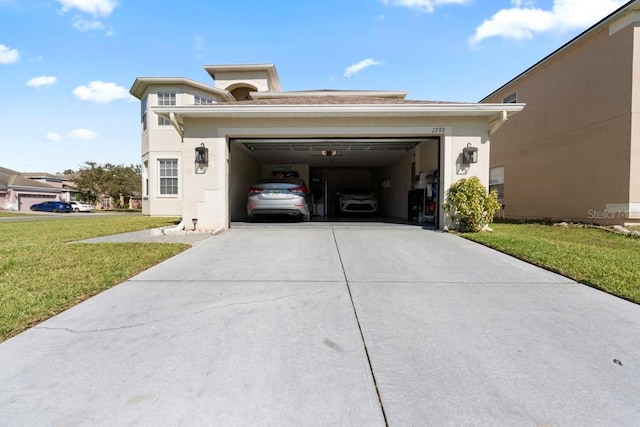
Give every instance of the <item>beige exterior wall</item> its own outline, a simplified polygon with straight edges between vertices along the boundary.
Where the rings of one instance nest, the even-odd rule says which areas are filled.
[[[254,87],[256,91],[269,91],[269,86],[268,73],[264,71],[257,70],[253,71],[244,71],[239,79],[237,71],[223,72],[216,72],[215,88],[233,90],[234,88],[239,86],[250,85]]]
[[[180,136],[172,125],[159,125],[157,116],[150,108],[159,104],[157,94],[163,92],[176,92],[176,105],[194,105],[194,95],[214,100],[222,101],[217,95],[203,91],[184,85],[176,85],[174,86],[158,86],[154,87],[146,93],[147,101],[147,129],[142,132],[141,155],[143,166],[143,172],[142,185],[143,191],[142,210],[143,214],[157,216],[182,216],[185,191],[183,187],[191,182],[191,175],[195,174],[195,165],[192,158],[187,156],[183,162],[183,153],[189,153],[193,157],[195,146],[190,151],[186,150]],[[178,195],[172,195],[168,196],[159,194],[158,165],[160,159],[177,159],[180,173],[178,181],[180,186]],[[148,193],[144,194],[147,190],[146,178],[148,178]]]
[[[629,202],[640,205],[640,53],[637,49],[633,49],[632,104],[632,115],[631,120],[632,124],[631,133],[630,160]],[[640,25],[633,27],[633,46],[640,46]],[[640,220],[640,212],[631,215],[634,220]]]
[[[435,119],[415,118],[374,118],[331,119],[327,118],[291,119],[185,119],[185,133],[183,142],[168,135],[160,135],[156,145],[159,149],[149,154],[149,177],[157,177],[157,172],[152,169],[160,157],[171,156],[179,159],[181,167],[180,186],[180,196],[167,200],[158,198],[156,193],[151,193],[151,215],[181,215],[188,226],[192,218],[198,218],[198,228],[212,230],[229,227],[230,214],[237,215],[244,209],[246,186],[257,174],[257,164],[247,156],[238,156],[235,150],[233,163],[229,163],[228,139],[236,137],[333,136],[353,137],[376,136],[432,136],[435,130],[441,132],[442,148],[439,163],[442,167],[440,191],[440,201],[444,196],[444,190],[460,178],[476,175],[488,186],[489,145],[486,118],[452,118],[440,117]],[[411,164],[414,153],[410,152],[400,161],[381,173],[390,177],[392,181],[392,191],[385,195],[391,208],[389,213],[400,218],[406,218],[407,192],[411,187]],[[203,142],[209,151],[209,164],[205,173],[196,173],[194,161],[195,148]],[[479,162],[468,167],[461,167],[461,150],[469,143],[479,148]],[[248,174],[241,179],[236,172],[231,172],[231,167],[237,167]],[[149,187],[154,190],[158,183],[152,182]],[[447,225],[446,219],[440,225]]]
[[[621,222],[597,216],[611,203],[628,203],[638,197],[638,148],[632,137],[632,124],[637,122],[635,111],[639,99],[635,94],[634,78],[640,67],[635,67],[634,44],[638,30],[633,24],[611,34],[606,26],[575,42],[489,97],[486,102],[500,102],[513,92],[517,92],[517,102],[526,103],[526,108],[503,125],[492,137],[491,167],[504,166],[504,194],[505,216],[509,218],[545,218],[591,222]]]

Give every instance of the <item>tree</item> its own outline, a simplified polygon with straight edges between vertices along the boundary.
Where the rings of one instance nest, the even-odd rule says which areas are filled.
[[[141,169],[140,165],[116,165],[109,163],[103,165],[93,161],[87,161],[75,174],[74,182],[84,198],[89,202],[94,203],[102,196],[110,196],[118,207],[122,204],[126,204],[126,200],[133,196],[140,194],[141,186]]]

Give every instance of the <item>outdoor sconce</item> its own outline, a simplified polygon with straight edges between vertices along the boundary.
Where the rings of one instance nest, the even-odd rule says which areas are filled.
[[[200,164],[204,164],[208,163],[208,150],[204,145],[204,143],[201,143],[200,146],[195,148],[195,163]]]
[[[462,159],[464,164],[468,164],[477,163],[478,159],[478,148],[476,147],[471,146],[471,142],[470,144],[469,142],[465,148],[463,148],[463,159]]]
[[[193,218],[192,220],[193,226],[193,231],[197,230],[196,229],[196,225],[198,221],[198,219],[197,218]]]
[[[321,153],[323,157],[329,157],[329,156],[333,157],[337,155],[337,151],[335,150],[329,150],[323,149]]]

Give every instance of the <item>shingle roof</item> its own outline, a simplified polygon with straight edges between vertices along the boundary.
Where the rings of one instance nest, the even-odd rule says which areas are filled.
[[[0,187],[26,187],[48,189],[59,189],[56,187],[48,184],[24,177],[21,173],[7,168],[0,167]]]
[[[420,100],[411,100],[381,97],[381,98],[360,96],[298,96],[296,97],[283,97],[254,100],[233,101],[222,103],[225,105],[324,105],[354,104],[369,105],[392,104],[422,104],[426,105],[441,104],[466,104],[461,102],[428,101]]]

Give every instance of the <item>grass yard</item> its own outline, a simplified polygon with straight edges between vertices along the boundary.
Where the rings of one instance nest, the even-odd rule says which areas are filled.
[[[623,236],[595,228],[583,227],[554,227],[550,225],[495,223],[490,226],[495,230],[491,233],[467,233],[462,236],[547,269],[561,274],[580,282],[636,303],[640,303],[640,239]]]
[[[72,241],[175,224],[174,219],[145,217],[137,215],[107,216],[66,219],[51,219],[20,221],[0,221],[0,342],[116,284],[190,247],[183,244],[103,243],[95,244],[66,244]]]
[[[10,211],[9,211],[0,210],[0,217],[11,217],[30,216],[35,216],[32,214],[24,212]]]

